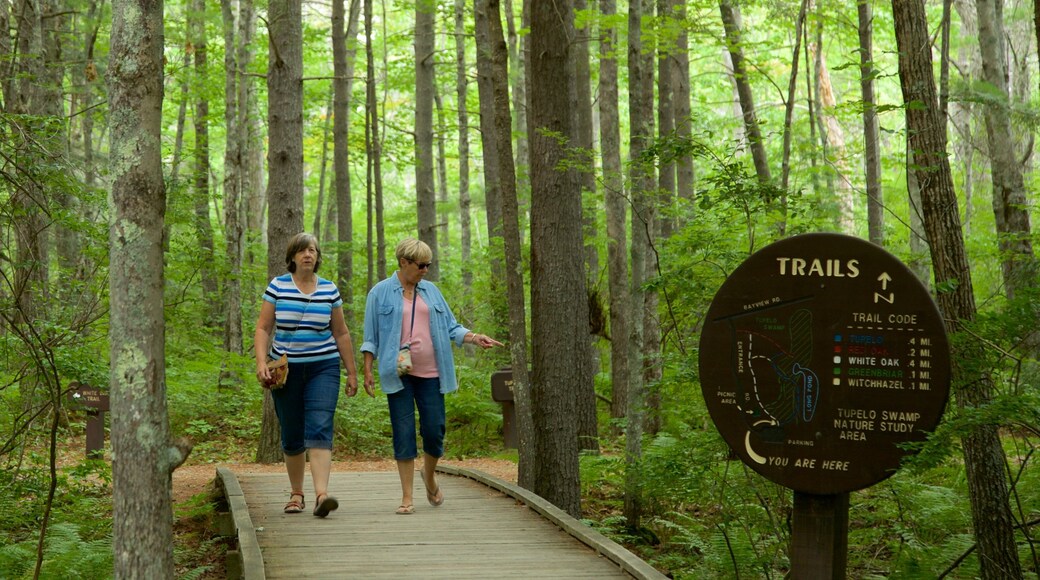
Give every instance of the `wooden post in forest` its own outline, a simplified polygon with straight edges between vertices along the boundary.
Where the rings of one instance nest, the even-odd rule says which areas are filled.
[[[70,391],[68,396],[72,403],[86,408],[87,415],[86,426],[86,458],[91,459],[102,459],[103,453],[105,436],[104,425],[104,412],[109,410],[109,395],[97,388],[74,382],[69,385]]]
[[[716,426],[734,453],[757,473],[794,491],[790,558],[792,578],[804,579],[841,579],[846,577],[849,493],[875,484],[894,474],[907,452],[902,444],[924,440],[940,421],[949,395],[950,378],[949,351],[943,320],[927,289],[902,262],[878,246],[858,238],[837,234],[804,234],[773,243],[746,259],[721,286],[708,310],[700,343],[700,374],[706,405]]]

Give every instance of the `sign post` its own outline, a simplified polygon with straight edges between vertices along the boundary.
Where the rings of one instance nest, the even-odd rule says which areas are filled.
[[[75,382],[69,385],[70,389],[69,398],[75,404],[86,407],[87,412],[86,429],[86,455],[88,459],[103,459],[104,439],[104,412],[109,410],[109,395],[95,387],[91,387]]]
[[[927,289],[905,265],[880,247],[855,237],[836,234],[805,234],[776,242],[755,253],[733,272],[717,293],[707,313],[700,341],[700,372],[703,395],[710,414],[723,439],[748,466],[771,481],[795,490],[791,558],[793,578],[845,578],[849,492],[873,485],[894,474],[906,453],[901,444],[924,440],[940,421],[949,395],[949,350],[943,320]]]

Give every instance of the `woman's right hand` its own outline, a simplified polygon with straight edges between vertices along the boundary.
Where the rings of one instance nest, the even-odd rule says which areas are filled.
[[[271,374],[265,362],[262,363],[258,362],[256,371],[256,375],[261,385],[267,385],[271,380]]]
[[[369,369],[365,369],[364,375],[363,386],[367,394],[371,397],[375,397],[374,388],[374,377],[373,372]]]

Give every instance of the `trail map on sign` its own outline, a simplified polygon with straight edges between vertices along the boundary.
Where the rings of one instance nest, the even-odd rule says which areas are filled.
[[[942,320],[927,290],[897,258],[865,240],[836,234],[806,234],[774,243],[751,256],[722,285],[709,309],[701,337],[700,366],[702,389],[709,412],[724,439],[746,464],[773,481],[802,492],[820,494],[842,493],[867,487],[893,474],[905,453],[902,443],[923,440],[941,418],[949,392],[949,353]]]

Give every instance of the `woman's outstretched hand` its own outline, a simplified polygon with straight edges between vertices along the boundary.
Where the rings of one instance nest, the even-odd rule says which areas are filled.
[[[473,333],[472,344],[480,347],[483,349],[487,349],[496,346],[504,346],[504,344],[486,335]]]

